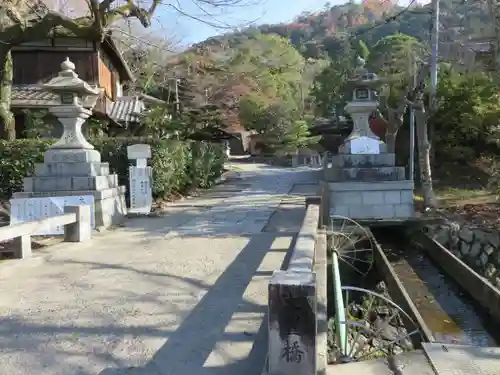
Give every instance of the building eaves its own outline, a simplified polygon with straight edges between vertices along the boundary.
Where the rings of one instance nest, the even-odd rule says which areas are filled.
[[[11,104],[12,107],[23,108],[35,107],[46,108],[58,105],[60,105],[60,100],[58,96],[52,93],[43,90],[37,85],[12,85]]]
[[[145,106],[143,101],[137,96],[125,96],[119,98],[111,105],[109,110],[108,115],[113,121],[120,123],[136,123],[140,122],[141,113],[145,110]]]

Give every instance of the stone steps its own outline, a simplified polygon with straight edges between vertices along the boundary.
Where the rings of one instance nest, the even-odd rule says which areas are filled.
[[[402,181],[406,179],[405,171],[405,167],[373,167],[371,168],[333,168],[327,169],[325,177],[326,177],[327,181],[336,182],[341,182],[356,181],[363,182],[386,181]]]
[[[118,177],[115,173],[103,176],[80,176],[70,177],[58,176],[28,177],[24,178],[24,192],[46,192],[69,191],[91,191],[95,190],[99,191],[111,188],[114,188],[118,186]]]

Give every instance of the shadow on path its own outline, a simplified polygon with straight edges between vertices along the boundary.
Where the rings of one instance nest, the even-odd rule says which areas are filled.
[[[263,275],[257,270],[264,257],[270,250],[271,246],[277,235],[270,233],[263,233],[252,236],[251,240],[195,307],[183,321],[176,331],[168,335],[168,340],[159,350],[145,367],[125,368],[109,368],[102,371],[99,375],[122,375],[126,374],[135,375],[154,375],[187,374],[191,375],[212,374],[222,375],[252,374],[259,375],[262,371],[267,351],[267,305],[260,305],[243,300],[243,294],[253,277],[270,277],[267,272]],[[220,341],[230,341],[239,342],[244,341],[253,342],[252,348],[249,354],[242,359],[231,360],[227,355],[225,359],[233,363],[206,367],[205,363]],[[266,314],[266,316],[256,335],[245,332],[235,332],[228,334],[225,329],[235,312],[254,313]],[[277,249],[271,251],[283,251],[286,249]],[[225,353],[218,353],[223,358]]]

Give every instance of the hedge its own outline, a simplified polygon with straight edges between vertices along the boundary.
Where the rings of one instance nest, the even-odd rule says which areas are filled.
[[[128,186],[128,168],[130,164],[126,152],[127,146],[138,143],[146,143],[150,145],[152,150],[152,158],[149,163],[153,169],[153,197],[158,198],[165,198],[174,193],[182,193],[195,187],[207,188],[222,174],[225,157],[223,149],[220,145],[208,143],[132,137],[128,138],[110,138],[90,139],[96,150],[101,151],[102,162],[109,162],[111,171],[118,174],[120,184]],[[13,192],[22,191],[23,178],[32,175],[35,163],[43,162],[43,153],[49,148],[53,141],[25,139],[12,141],[0,141],[0,196],[4,198],[10,198]]]

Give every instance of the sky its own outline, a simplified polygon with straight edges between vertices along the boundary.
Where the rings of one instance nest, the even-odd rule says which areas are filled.
[[[184,16],[170,7],[164,6],[157,10],[153,28],[174,38],[180,47],[185,47],[194,43],[200,42],[210,37],[227,32],[232,28],[247,26],[251,23],[258,24],[267,24],[286,23],[291,21],[303,12],[314,12],[323,10],[327,0],[239,0],[245,4],[238,7],[227,7],[223,9],[207,9],[213,17],[207,16],[196,4],[196,0],[184,0],[182,1],[170,2],[182,7],[180,11],[210,23],[214,23],[222,27],[218,28],[190,17]],[[331,6],[342,4],[348,0],[330,0]],[[405,7],[411,0],[399,0],[398,4]],[[417,0],[418,3],[425,3],[430,0]],[[354,0],[358,2],[363,0]]]
[[[187,5],[183,5],[182,11],[188,14],[197,16],[206,21],[224,26],[218,29],[204,23],[185,16],[180,15],[177,11],[164,7],[157,12],[155,29],[162,28],[167,32],[173,32],[176,38],[182,41],[182,44],[187,45],[202,41],[212,36],[230,31],[226,27],[233,27],[244,26],[254,21],[257,24],[272,24],[292,21],[296,17],[302,12],[307,11],[312,12],[322,10],[327,0],[248,0],[247,5],[239,7],[231,7],[218,12],[211,11],[214,15],[215,21],[206,15],[190,1],[179,2]],[[333,5],[345,3],[346,1],[333,0],[329,3]]]

